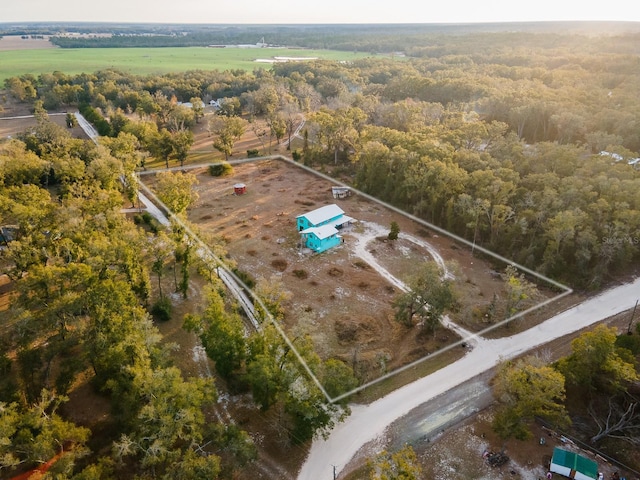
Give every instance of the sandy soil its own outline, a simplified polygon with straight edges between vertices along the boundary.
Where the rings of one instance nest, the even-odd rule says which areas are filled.
[[[463,358],[384,397],[368,405],[354,405],[351,414],[345,421],[334,428],[326,439],[317,439],[311,447],[310,453],[299,474],[299,480],[315,479],[316,472],[323,470],[328,458],[342,469],[364,446],[384,437],[388,426],[419,408],[430,403],[468,381],[493,369],[500,361],[517,357],[537,348],[542,348],[552,340],[573,334],[633,307],[633,298],[640,283],[640,278],[632,282],[624,284],[592,297],[576,307],[556,315],[543,323],[524,332],[503,339],[477,339],[477,343]]]
[[[259,281],[278,279],[287,293],[285,324],[290,335],[310,334],[321,357],[339,357],[355,365],[362,381],[367,381],[458,340],[457,335],[444,333],[435,337],[418,335],[419,329],[409,329],[396,322],[391,304],[401,289],[380,275],[364,257],[364,250],[405,283],[414,266],[434,258],[429,249],[440,252],[445,262],[451,262],[458,286],[465,294],[465,301],[489,299],[502,288],[502,281],[496,278],[491,266],[470,256],[470,252],[455,245],[450,239],[425,231],[424,227],[377,204],[355,196],[339,200],[332,199],[330,182],[279,161],[261,162],[234,165],[234,175],[222,178],[211,177],[204,170],[198,175],[199,185],[195,188],[200,198],[189,214],[189,220],[206,232],[223,238],[230,256],[240,268]],[[301,250],[295,226],[295,216],[330,203],[336,203],[359,222],[342,233],[345,243],[320,255]],[[394,243],[383,239],[393,219],[401,225],[401,239]],[[247,186],[247,194],[233,195],[233,184],[242,182]],[[362,235],[368,235],[369,241],[359,244]]]

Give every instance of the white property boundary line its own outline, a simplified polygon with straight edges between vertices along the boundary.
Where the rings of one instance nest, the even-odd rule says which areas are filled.
[[[371,386],[396,375],[440,354],[459,346],[473,337],[479,337],[512,321],[573,293],[571,288],[480,246],[391,205],[320,172],[292,160],[282,155],[267,156],[202,164],[139,172],[138,181],[143,190],[169,213],[170,218],[181,226],[198,244],[202,248],[209,253],[211,258],[240,284],[262,308],[269,320],[294,354],[311,379],[321,391],[329,403],[334,403],[344,399]],[[294,345],[258,296],[219,259],[213,253],[207,245],[195,235],[187,225],[164,205],[150,189],[141,180],[139,176],[159,173],[165,171],[182,171],[207,167],[227,163],[231,165],[265,161],[269,160],[280,160],[326,180],[336,185],[346,187],[359,196],[384,207],[421,225],[494,258],[507,265],[511,265],[524,272],[562,291],[557,295],[538,304],[503,320],[437,351],[381,376],[337,397],[331,397]]]

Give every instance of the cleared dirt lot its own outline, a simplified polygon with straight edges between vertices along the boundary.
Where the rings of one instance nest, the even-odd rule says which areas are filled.
[[[36,126],[36,122],[33,116],[32,107],[27,104],[17,103],[10,99],[5,97],[0,105],[0,141],[10,138],[14,138],[19,134],[29,130]],[[71,129],[67,129],[66,124],[66,111],[51,111],[49,114],[49,119],[56,124],[65,128],[75,138],[89,139],[82,129],[78,126]]]
[[[436,248],[453,271],[460,300],[469,305],[486,303],[501,292],[504,281],[495,274],[495,266],[473,257],[467,247],[457,245],[450,238],[430,232],[423,226],[380,205],[358,196],[335,200],[332,196],[330,182],[282,161],[270,160],[234,165],[234,174],[226,177],[211,177],[206,170],[197,171],[199,201],[189,212],[189,220],[206,232],[223,238],[230,256],[242,271],[249,273],[258,283],[277,280],[286,294],[284,322],[290,337],[307,334],[313,338],[316,349],[323,358],[337,357],[353,365],[361,381],[369,381],[410,362],[430,354],[460,339],[454,332],[442,329],[434,335],[423,333],[419,327],[408,328],[395,321],[392,303],[400,291],[359,256],[355,247],[358,239],[375,225],[386,233],[392,220],[398,222],[402,233],[418,238]],[[322,254],[313,254],[300,247],[295,221],[296,216],[330,203],[336,203],[350,216],[359,221],[343,233],[344,243]],[[391,243],[378,234],[365,247],[386,270],[405,283],[419,265],[433,259],[425,248],[405,238]],[[247,194],[234,196],[233,186],[236,182],[247,185]]]
[[[24,39],[19,35],[8,35],[0,38],[0,51],[35,49],[56,48],[56,46],[49,42],[49,38],[47,35],[43,38],[30,38]]]

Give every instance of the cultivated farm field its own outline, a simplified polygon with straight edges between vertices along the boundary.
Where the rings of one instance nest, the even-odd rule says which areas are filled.
[[[369,56],[372,54],[339,51],[278,48],[239,48],[170,47],[166,48],[97,48],[69,49],[55,48],[0,50],[0,85],[8,78],[28,74],[38,75],[60,71],[68,75],[93,72],[106,69],[114,69],[139,75],[156,74],[194,70],[217,70],[240,69],[248,71],[264,68],[270,68],[271,63],[257,60],[270,60],[276,57],[310,57],[338,61],[353,60]]]

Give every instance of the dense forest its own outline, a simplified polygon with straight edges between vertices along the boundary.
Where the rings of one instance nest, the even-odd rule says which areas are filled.
[[[640,256],[640,175],[635,163],[640,151],[640,71],[638,34],[595,36],[557,33],[476,32],[454,36],[385,38],[381,35],[333,40],[350,49],[405,52],[389,58],[370,58],[347,63],[319,61],[276,64],[269,71],[193,71],[176,74],[140,76],[109,70],[70,76],[62,72],[7,79],[5,95],[32,106],[38,127],[0,144],[0,220],[13,227],[2,251],[2,267],[16,287],[3,327],[3,353],[1,360],[0,468],[26,468],[48,461],[62,448],[69,453],[51,469],[62,478],[120,478],[132,472],[142,478],[233,478],[233,472],[255,458],[256,450],[246,433],[236,426],[205,421],[205,412],[217,395],[210,382],[181,378],[153,322],[171,309],[165,297],[151,298],[152,279],[161,284],[173,264],[187,284],[192,245],[177,227],[164,233],[140,217],[137,225],[118,212],[137,195],[134,173],[155,157],[165,165],[190,162],[191,129],[203,116],[197,105],[217,99],[220,109],[210,124],[215,148],[227,153],[235,138],[230,129],[249,128],[254,118],[265,118],[273,136],[282,139],[304,118],[306,125],[292,145],[292,157],[304,164],[347,180],[359,189],[575,288],[594,289],[630,271]],[[330,428],[346,412],[340,405],[323,406],[323,398],[273,330],[245,339],[233,304],[213,278],[204,311],[187,319],[186,326],[199,335],[221,378],[252,396],[263,411],[276,410],[293,443],[302,443]],[[79,376],[87,375],[94,390],[109,400],[112,418],[92,455],[88,431],[56,414]],[[103,136],[99,143],[77,140],[48,120],[46,111],[80,109]],[[344,363],[320,359],[307,339],[301,339],[301,351],[339,394],[353,386],[353,375]],[[571,374],[570,359],[559,365]],[[269,305],[272,315],[278,316],[278,304]]]
[[[275,130],[295,113],[307,117],[303,162],[316,165],[326,163],[341,166],[357,187],[522,264],[576,287],[596,287],[637,259],[639,238],[638,172],[631,164],[640,151],[637,55],[629,52],[639,44],[635,35],[603,38],[553,34],[502,33],[494,34],[469,34],[446,46],[416,44],[411,48],[425,56],[396,59],[371,58],[347,63],[312,62],[277,64],[269,71],[198,71],[147,77],[106,71],[69,77],[60,72],[34,77],[9,78],[5,86],[16,98],[26,101],[42,100],[47,110],[84,104],[100,110],[106,119],[101,133],[115,136],[122,130],[136,134],[143,145],[158,146],[139,130],[153,119],[159,131],[185,129],[185,118],[175,118],[184,109],[174,108],[176,101],[227,99],[226,116],[267,116]],[[137,112],[142,120],[126,127],[122,112]]]

